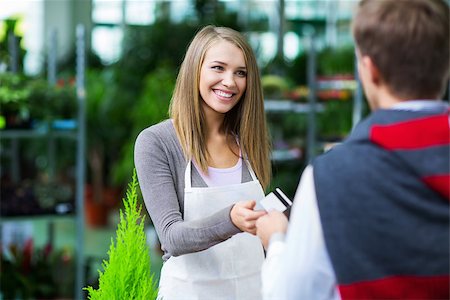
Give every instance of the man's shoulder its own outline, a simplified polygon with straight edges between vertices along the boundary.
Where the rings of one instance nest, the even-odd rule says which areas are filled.
[[[384,157],[382,149],[381,149],[369,141],[371,140],[361,137],[357,139],[349,139],[340,144],[323,154],[318,156],[313,163],[315,178],[316,175],[323,176],[326,174],[331,175],[334,179],[339,178],[345,181],[347,177],[351,178],[360,177],[360,176],[364,177],[366,173],[378,168],[379,163]]]

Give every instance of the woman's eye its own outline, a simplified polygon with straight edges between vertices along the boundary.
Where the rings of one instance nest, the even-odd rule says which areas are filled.
[[[237,71],[236,74],[240,77],[246,77],[247,73],[248,72],[242,71]]]
[[[221,66],[213,66],[210,68],[217,70],[223,70],[223,67]]]

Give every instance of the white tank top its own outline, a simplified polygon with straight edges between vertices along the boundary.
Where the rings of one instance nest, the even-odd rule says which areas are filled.
[[[242,182],[242,158],[239,158],[235,166],[228,168],[218,168],[208,167],[208,175],[204,174],[194,161],[193,164],[199,173],[202,178],[209,187],[230,185],[234,184],[238,184]]]

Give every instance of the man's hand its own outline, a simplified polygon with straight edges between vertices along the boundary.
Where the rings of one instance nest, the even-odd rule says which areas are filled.
[[[246,201],[237,202],[233,207],[230,212],[230,216],[233,223],[238,228],[242,231],[250,233],[254,235],[256,234],[256,230],[255,223],[257,219],[266,214],[266,211],[255,211],[253,210],[256,204],[254,200]]]
[[[271,237],[274,233],[285,233],[287,229],[288,225],[288,220],[286,216],[282,213],[278,211],[273,210],[264,216],[260,217],[256,222],[256,235],[260,238],[263,245],[267,251],[268,244]]]

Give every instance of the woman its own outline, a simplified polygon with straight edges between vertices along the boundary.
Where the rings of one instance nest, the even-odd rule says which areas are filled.
[[[229,28],[206,26],[196,34],[188,49],[180,69],[170,107],[170,119],[143,130],[137,138],[135,148],[135,162],[140,185],[146,206],[161,242],[165,262],[161,270],[159,298],[167,299],[260,299],[260,268],[264,258],[263,249],[255,233],[255,222],[264,212],[254,210],[255,201],[264,197],[263,187],[267,187],[270,177],[269,141],[266,126],[261,85],[255,57],[250,46],[241,34]]]

